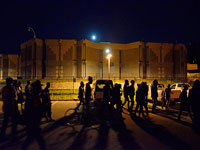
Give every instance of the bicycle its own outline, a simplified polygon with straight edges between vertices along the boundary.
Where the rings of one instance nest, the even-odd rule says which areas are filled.
[[[66,119],[66,123],[67,121],[66,125],[74,128],[76,125],[80,125],[84,123],[84,116],[85,114],[84,105],[82,104],[74,108],[69,108],[69,109],[65,111],[64,116]]]

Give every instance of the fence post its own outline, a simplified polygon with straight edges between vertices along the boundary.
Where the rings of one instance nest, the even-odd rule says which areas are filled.
[[[73,75],[73,95],[74,93],[74,84],[76,81],[76,79]]]

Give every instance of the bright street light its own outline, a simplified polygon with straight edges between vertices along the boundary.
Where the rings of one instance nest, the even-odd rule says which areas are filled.
[[[110,58],[113,56],[109,53],[106,58],[108,59],[108,79],[110,79]]]
[[[107,59],[109,59],[113,56],[110,54],[109,54],[107,55]]]
[[[106,48],[105,51],[106,55],[107,53],[106,57],[108,60],[108,77],[110,80],[110,60],[112,56],[113,55],[109,52],[111,52],[110,48]]]

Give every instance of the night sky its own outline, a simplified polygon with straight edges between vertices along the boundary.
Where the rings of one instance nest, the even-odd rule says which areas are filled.
[[[46,38],[75,39],[79,40],[83,38],[90,39],[90,37],[94,32],[98,37],[98,41],[103,42],[112,42],[127,43],[141,40],[145,41],[154,42],[187,43],[193,41],[200,41],[200,0],[122,0],[118,1],[106,0],[47,0],[2,0],[0,6],[0,49],[0,53],[20,53],[20,43],[33,38],[33,34],[26,29],[30,26],[33,27],[38,38]]]

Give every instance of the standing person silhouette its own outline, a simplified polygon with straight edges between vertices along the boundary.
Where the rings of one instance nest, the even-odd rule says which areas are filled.
[[[158,90],[157,92],[158,88],[157,90],[158,81],[156,79],[155,81],[154,79],[153,84],[151,88],[151,96],[153,100],[153,103],[152,112],[155,112],[157,104]]]
[[[80,102],[77,107],[78,109],[82,103],[84,108],[85,103],[84,100],[84,84],[82,80],[80,83],[79,90],[78,97],[80,101]]]
[[[142,82],[141,85],[140,89],[141,87],[141,104],[142,106],[141,107],[143,113],[143,105],[145,108],[147,117],[148,117],[148,113],[147,100],[147,86],[145,82]],[[143,116],[144,118],[144,113]]]
[[[34,138],[35,139],[36,139],[39,145],[41,150],[45,150],[46,149],[45,144],[45,142],[41,133],[40,124],[40,122],[42,118],[43,109],[42,104],[42,85],[40,81],[38,80],[37,80],[31,84],[32,89],[31,94],[30,107],[26,109],[27,123],[27,138],[26,138],[22,148],[22,150],[27,150],[28,146],[30,145]]]
[[[194,127],[199,133],[200,131],[200,108],[199,110],[200,104],[200,99],[199,95],[200,91],[200,81],[198,80],[197,79],[194,83],[193,87],[192,88],[191,90],[190,88],[189,95],[189,100],[191,103],[192,113],[193,111],[194,117],[193,119],[194,123]]]
[[[133,109],[134,103],[135,89],[134,87],[135,81],[134,80],[131,80],[131,85],[129,87],[129,95],[131,102],[130,110],[132,113]]]
[[[104,95],[103,96],[105,105],[108,109],[109,108],[109,104],[111,97],[111,91],[109,82],[107,81],[105,84],[105,85],[103,89],[104,93],[103,91]]]
[[[113,98],[116,105],[116,109],[118,114],[119,114],[119,119],[125,120],[124,119],[126,118],[123,118],[122,113],[122,108],[121,95],[122,95],[120,91],[121,87],[121,84],[118,84],[116,83],[113,90]]]
[[[165,90],[166,106],[166,110],[169,110],[170,101],[170,97],[171,91],[170,84],[168,84],[168,86]]]
[[[161,91],[161,105],[162,109],[165,107],[167,111],[167,104],[165,96],[165,91]]]
[[[16,93],[15,89],[12,85],[13,79],[11,78],[7,78],[6,81],[6,87],[5,85],[2,89],[2,96],[3,104],[2,109],[4,114],[2,126],[0,136],[0,138],[4,139],[6,131],[8,124],[9,118],[11,118],[12,126],[12,137],[14,141],[16,133],[17,127],[17,118],[19,113],[18,110],[16,99]]]
[[[45,89],[42,91],[42,103],[44,107],[45,111],[45,116],[48,122],[49,121],[54,121],[52,118],[51,103],[50,94],[49,90],[50,86],[50,82],[47,82],[46,85]]]
[[[148,82],[144,82],[144,90],[145,102],[144,104],[147,111],[148,108],[148,91],[149,89],[147,83]]]
[[[141,113],[143,114],[143,110],[142,99],[142,94],[141,85],[139,84],[137,84],[138,87],[136,93],[136,100],[137,104],[135,110],[134,116],[136,116],[136,114],[138,110],[138,108],[140,108],[139,113],[139,118]]]
[[[123,107],[128,101],[128,110],[130,110],[129,105],[129,96],[128,98],[129,92],[129,81],[127,80],[125,80],[125,83],[123,89],[124,93],[124,97],[125,101],[124,100]]]
[[[29,79],[27,82],[27,85],[25,87],[25,97],[26,95],[25,104],[25,109],[29,107],[28,105],[30,105],[31,93],[31,83]]]
[[[103,108],[104,108],[102,113],[104,113],[104,118],[106,121],[106,123],[110,124],[110,122],[112,110],[110,103],[111,97],[111,92],[110,85],[108,81],[107,80],[103,89],[104,92],[102,93],[104,93],[103,98],[104,99],[103,104]]]
[[[17,84],[17,101],[20,105],[21,103],[21,111],[23,114],[24,110],[23,106],[24,100],[22,89],[21,83],[20,80]]]
[[[87,116],[86,120],[86,124],[90,123],[88,122],[90,117],[90,112],[89,111],[90,107],[89,109],[90,105],[92,93],[92,90],[90,84],[92,84],[93,80],[91,76],[89,76],[88,79],[88,83],[86,84],[85,97],[86,111],[86,116]]]
[[[178,117],[179,122],[181,117],[182,111],[187,111],[191,119],[192,120],[193,120],[192,117],[190,110],[190,106],[189,101],[187,95],[188,86],[186,85],[185,84],[184,88],[179,97],[180,101],[181,101],[179,114]]]
[[[122,112],[122,108],[121,95],[120,88],[121,90],[121,85],[116,83],[113,90],[113,95],[114,103],[116,104],[117,108],[118,111],[121,112]]]

